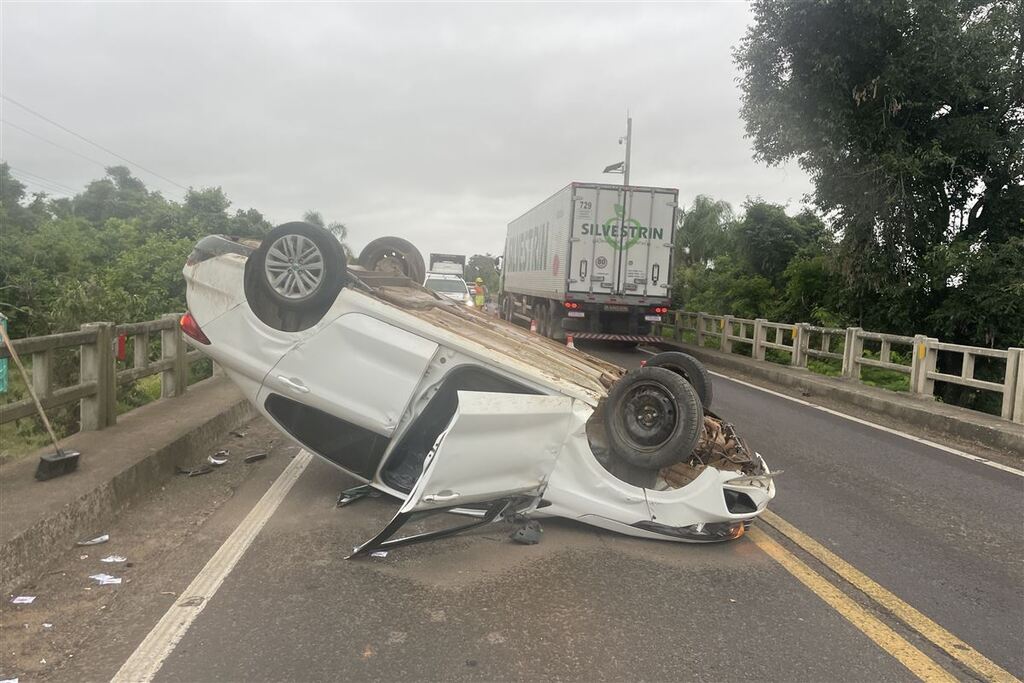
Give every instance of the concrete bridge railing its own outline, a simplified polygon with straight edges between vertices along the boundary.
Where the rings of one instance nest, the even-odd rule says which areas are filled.
[[[85,431],[98,430],[115,424],[117,419],[117,388],[158,373],[161,380],[161,398],[180,396],[187,389],[189,365],[203,357],[198,350],[188,350],[178,324],[180,314],[168,314],[157,320],[119,325],[109,322],[83,324],[79,331],[12,340],[15,350],[23,360],[31,359],[31,384],[45,409],[76,403],[80,405],[80,430]],[[78,382],[68,386],[55,386],[55,352],[69,348],[78,350]],[[22,400],[0,405],[0,425],[36,414],[36,409],[30,397]],[[157,336],[159,340],[158,360],[151,360],[151,343]],[[0,359],[9,357],[9,351],[0,343]],[[127,348],[131,348],[132,362],[128,365]],[[119,369],[119,360],[127,367]],[[8,372],[17,372],[12,366]]]
[[[933,396],[936,381],[995,392],[1001,395],[1001,418],[1024,424],[1024,348],[995,349],[946,343],[923,335],[905,336],[866,331],[858,327],[838,328],[815,326],[805,323],[784,323],[699,312],[677,311],[668,314],[672,319],[657,326],[655,332],[681,342],[685,333],[692,333],[698,346],[716,348],[725,353],[734,353],[734,344],[750,344],[752,359],[765,361],[767,349],[789,352],[791,366],[806,368],[810,358],[841,361],[841,376],[858,382],[862,381],[862,368],[873,367],[908,375],[909,394]],[[991,358],[1004,363],[1001,382],[975,378],[977,358]],[[945,373],[937,370],[939,353],[955,354],[960,356],[960,375]],[[878,347],[877,358],[866,354],[865,342]],[[898,351],[909,363],[892,357]]]

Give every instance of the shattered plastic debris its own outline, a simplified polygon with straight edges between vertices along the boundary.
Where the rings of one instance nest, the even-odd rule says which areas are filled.
[[[261,460],[266,459],[268,454],[265,452],[260,452],[249,455],[244,458],[244,463],[252,463]]]
[[[32,604],[36,598],[36,596],[18,596],[11,600],[12,604]]]
[[[77,542],[76,545],[81,546],[85,546],[96,545],[108,542],[110,538],[109,534],[104,534],[88,540],[82,541]]]
[[[126,562],[127,558],[123,556],[115,555],[111,555],[101,559],[101,562],[108,563],[119,563]]]
[[[191,468],[185,468],[178,466],[177,469],[178,474],[182,474],[191,477],[207,474],[214,470],[208,465],[201,465]]]
[[[533,520],[522,526],[513,532],[510,536],[511,540],[517,543],[527,545],[533,545],[539,543],[542,538],[543,530],[539,522]]]
[[[336,503],[336,507],[343,507],[360,499],[366,497],[380,497],[381,493],[367,484],[365,484],[343,490],[340,494]]]
[[[386,551],[375,551],[370,553],[371,557],[383,558],[387,558],[388,552]]]
[[[100,585],[117,585],[122,583],[122,579],[119,577],[115,577],[105,573],[94,574],[89,576],[93,579]]]
[[[228,462],[229,451],[225,449],[222,449],[211,455],[207,459],[210,465],[217,467],[224,465]]]

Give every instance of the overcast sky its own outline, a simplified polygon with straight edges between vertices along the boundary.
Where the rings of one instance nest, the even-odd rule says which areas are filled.
[[[184,186],[222,186],[236,208],[256,207],[275,223],[296,219],[308,208],[347,224],[355,251],[375,237],[391,233],[411,239],[423,252],[501,253],[506,224],[571,181],[621,182],[621,176],[600,174],[604,166],[623,159],[626,107],[633,115],[632,183],[679,188],[684,205],[700,192],[738,205],[749,195],[798,207],[811,186],[797,167],[768,168],[753,161],[738,112],[739,96],[731,53],[751,18],[746,3],[718,2],[645,5],[573,4],[4,4],[0,5],[2,32],[2,92],[70,129]],[[120,161],[3,100],[2,157],[24,178],[41,177],[76,190],[103,173],[101,165]],[[177,187],[135,167],[146,184],[177,200],[184,194]],[[13,125],[89,157],[92,161],[33,137]]]

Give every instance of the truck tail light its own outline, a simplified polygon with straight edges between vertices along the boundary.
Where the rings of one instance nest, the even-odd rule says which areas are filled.
[[[669,309],[665,306],[655,306],[650,309],[651,314],[663,315],[667,313]]]
[[[567,301],[563,303],[565,308],[570,310],[574,310],[582,308],[582,304],[575,302],[571,301]]]
[[[208,346],[211,342],[203,332],[195,319],[190,312],[186,312],[180,320],[180,326],[182,331],[188,336],[196,341]]]

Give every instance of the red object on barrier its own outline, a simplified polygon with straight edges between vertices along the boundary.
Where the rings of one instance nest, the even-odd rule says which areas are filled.
[[[568,334],[566,338],[567,339],[566,343],[566,347],[575,350],[576,348],[574,344],[573,334]]]
[[[537,333],[537,324],[535,319],[531,319],[530,326],[530,331],[533,333]]]
[[[116,357],[118,361],[124,361],[126,357],[126,334],[122,334],[117,337]]]

